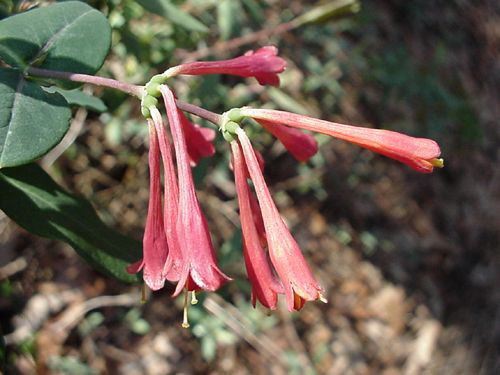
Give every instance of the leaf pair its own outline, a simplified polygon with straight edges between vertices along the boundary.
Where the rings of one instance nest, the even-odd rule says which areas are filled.
[[[107,227],[99,218],[88,201],[70,195],[59,186],[37,165],[28,163],[42,156],[58,144],[69,128],[71,113],[69,106],[75,104],[99,111],[106,109],[102,102],[79,91],[70,91],[55,87],[41,87],[52,82],[34,80],[25,76],[26,69],[31,67],[88,74],[94,74],[102,65],[110,47],[111,31],[107,20],[100,12],[81,2],[71,1],[29,11],[0,21],[0,58],[7,66],[0,69],[0,208],[12,219],[29,231],[44,237],[61,240],[71,245],[82,257],[102,271],[126,282],[138,281],[136,277],[125,272],[126,265],[140,257],[141,244],[125,237]],[[67,88],[75,85],[57,82]]]
[[[71,115],[66,99],[60,93],[44,91],[37,82],[30,80],[23,75],[26,69],[33,66],[44,69],[93,74],[101,67],[110,48],[111,32],[109,24],[104,16],[100,12],[81,2],[71,1],[33,10],[10,17],[0,21],[0,59],[10,67],[0,69],[0,168],[25,164],[42,156],[55,146],[68,130]]]

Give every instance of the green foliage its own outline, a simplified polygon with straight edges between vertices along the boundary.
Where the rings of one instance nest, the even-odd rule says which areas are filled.
[[[238,340],[237,336],[229,330],[223,320],[215,316],[206,314],[198,306],[192,306],[190,309],[190,319],[193,324],[193,334],[200,339],[201,353],[204,359],[208,361],[212,361],[215,359],[217,352],[217,347],[220,345],[230,345]]]
[[[100,12],[81,2],[70,1],[12,16],[0,21],[0,58],[11,67],[24,70],[33,65],[40,68],[93,74],[100,68],[109,50],[111,37],[110,27],[106,19]],[[71,104],[83,105],[98,111],[106,110],[103,103],[94,98],[86,97],[83,93],[52,90],[44,90],[33,81],[27,80],[19,70],[8,68],[0,68],[0,168],[26,164],[42,156],[55,146],[68,130],[70,114],[66,97]]]
[[[131,308],[127,313],[124,318],[125,324],[129,327],[131,331],[138,335],[144,335],[150,332],[151,328],[150,324],[146,320],[141,317],[141,311],[137,308]]]
[[[172,2],[168,0],[137,0],[137,2],[147,10],[163,17],[167,20],[188,30],[202,32],[207,32],[208,28],[195,18],[189,14],[183,11],[176,6],[172,4]]]
[[[110,27],[105,17],[98,11],[79,1],[69,1],[43,8],[37,9],[10,17],[0,22],[0,58],[13,67],[24,68],[28,66],[36,66],[41,68],[91,74],[95,73],[102,65],[110,47],[111,38]]]
[[[97,311],[91,313],[87,316],[85,318],[78,326],[78,331],[81,337],[84,337],[88,335],[103,323],[105,318],[104,317],[102,313]]]
[[[68,129],[71,114],[65,99],[59,93],[48,93],[35,84],[25,79],[19,71],[12,69],[0,68],[0,168],[15,166],[28,163],[43,155],[55,146],[62,138]]]
[[[125,266],[141,257],[141,245],[109,228],[101,221],[88,201],[76,197],[67,193],[59,186],[39,167],[33,164],[20,167],[3,169],[0,173],[0,208],[12,219],[29,231],[41,236],[66,242],[72,246],[83,258],[103,272],[125,282],[132,282],[137,281],[137,276],[128,274],[125,270]]]
[[[54,373],[66,375],[96,375],[98,371],[96,371],[86,364],[81,361],[77,358],[72,356],[54,356],[50,358],[49,365],[50,370]]]
[[[93,111],[101,113],[107,111],[107,107],[101,99],[91,95],[87,94],[79,89],[69,90],[62,89],[58,87],[52,86],[47,88],[44,88],[44,90],[50,93],[58,93],[62,95],[70,106],[83,107]]]

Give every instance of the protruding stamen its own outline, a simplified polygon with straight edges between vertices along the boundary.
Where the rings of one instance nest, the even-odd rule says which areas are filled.
[[[189,328],[190,326],[188,319],[188,290],[186,289],[184,294],[184,298],[183,317],[182,328]]]
[[[322,302],[326,304],[327,302],[328,304],[328,300],[320,293],[318,295],[318,299]]]
[[[444,166],[444,159],[440,158],[433,158],[435,159],[431,159],[430,162],[433,166],[439,168],[443,168]]]
[[[141,303],[144,304],[145,304],[147,300],[146,295],[146,285],[144,284],[142,284],[141,289]]]
[[[191,298],[191,305],[196,305],[198,303],[198,299],[196,297],[196,292],[194,291],[192,291]]]

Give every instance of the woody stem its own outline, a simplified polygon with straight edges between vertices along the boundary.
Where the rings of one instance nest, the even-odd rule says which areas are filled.
[[[123,82],[109,78],[91,75],[76,73],[43,69],[41,68],[29,67],[24,73],[29,76],[34,76],[69,80],[75,82],[87,83],[93,85],[115,89],[121,91],[141,99],[144,91],[144,86],[136,85]],[[205,119],[217,125],[220,121],[221,116],[218,114],[192,104],[177,100],[176,101],[177,107],[184,111]]]

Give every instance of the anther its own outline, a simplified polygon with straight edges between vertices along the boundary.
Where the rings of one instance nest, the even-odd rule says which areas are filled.
[[[328,304],[328,300],[320,293],[318,295],[318,299],[322,302],[326,304],[327,302]]]
[[[196,297],[196,292],[194,291],[192,291],[191,298],[191,305],[196,305],[198,303],[198,299]]]
[[[431,159],[430,162],[433,166],[439,168],[443,168],[444,166],[444,159],[440,158],[433,158],[435,159]]]

